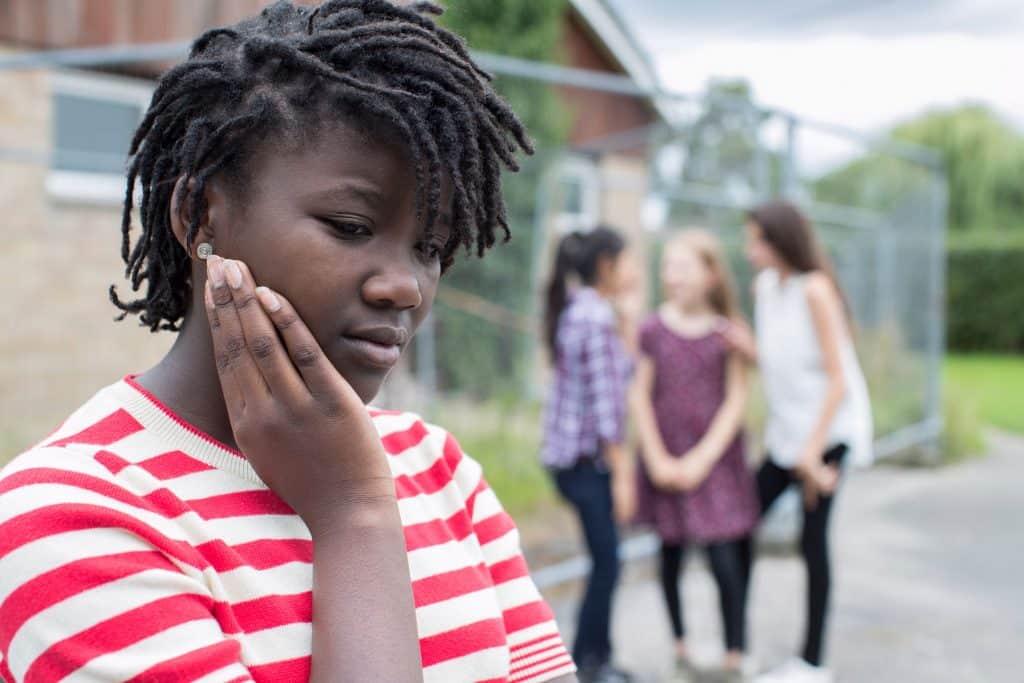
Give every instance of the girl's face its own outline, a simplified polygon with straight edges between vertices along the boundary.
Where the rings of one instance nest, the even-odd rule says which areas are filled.
[[[669,246],[663,255],[661,271],[661,280],[665,295],[669,301],[680,306],[689,307],[706,303],[711,289],[714,285],[714,275],[694,249],[684,244],[676,243]]]
[[[640,271],[633,252],[628,247],[623,249],[613,256],[600,257],[598,262],[596,287],[613,297],[632,292],[638,288],[640,281]]]
[[[404,149],[341,125],[329,128],[300,151],[283,151],[267,147],[249,162],[249,185],[241,192],[215,192],[209,203],[208,219],[217,254],[246,262],[256,282],[283,293],[294,305],[328,358],[366,403],[372,399],[433,304],[440,273],[440,253],[450,233],[450,214],[443,210],[429,240],[416,213],[416,175]],[[450,187],[445,187],[441,207],[450,206]],[[192,309],[202,315],[202,300]]]
[[[745,226],[746,236],[745,252],[748,260],[755,269],[759,271],[770,268],[781,268],[784,264],[777,251],[765,240],[763,230],[756,222],[748,221]]]

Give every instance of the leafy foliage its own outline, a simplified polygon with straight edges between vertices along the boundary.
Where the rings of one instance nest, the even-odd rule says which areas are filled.
[[[438,377],[441,388],[483,395],[513,388],[531,343],[530,335],[491,324],[448,305],[442,294],[435,309],[438,339],[437,352]],[[542,159],[527,160],[518,174],[505,174],[504,181],[512,238],[509,243],[496,246],[485,259],[460,258],[445,277],[445,285],[484,296],[491,303],[522,313],[532,310],[534,199],[540,179]],[[446,26],[466,38],[471,49],[542,62],[556,62],[567,9],[565,0],[458,0],[441,19]],[[540,156],[562,145],[568,130],[568,114],[554,89],[538,82],[497,76],[494,86],[526,125]]]
[[[1024,352],[1024,319],[1021,315],[1021,307],[1024,300],[1024,279],[1019,275],[1024,261],[1024,248],[974,248],[952,249],[948,255],[948,308],[947,331],[948,347],[958,350],[988,350],[1008,352]]]

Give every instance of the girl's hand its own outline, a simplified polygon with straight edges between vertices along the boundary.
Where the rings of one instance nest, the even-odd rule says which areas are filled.
[[[686,455],[680,461],[676,467],[675,476],[674,478],[677,488],[683,491],[692,491],[700,487],[710,473],[711,468],[704,459],[695,455]]]
[[[839,479],[839,472],[837,467],[819,462],[810,465],[806,465],[798,469],[798,473],[802,480],[802,486],[805,509],[812,510],[816,508],[820,497],[831,495],[837,487]]]
[[[397,520],[394,484],[380,438],[361,399],[327,359],[314,337],[284,296],[256,284],[244,263],[213,256],[207,261],[208,273],[205,298],[218,372],[236,443],[262,480],[300,516],[314,535],[330,526],[340,509],[384,512],[383,517]]]
[[[678,460],[674,458],[667,452],[662,452],[650,458],[647,464],[648,477],[656,488],[666,490],[675,490],[679,488],[678,478]]]
[[[632,471],[612,474],[612,488],[613,510],[616,521],[620,524],[628,524],[636,515],[636,487]]]
[[[721,318],[717,330],[732,350],[740,355],[748,362],[755,363],[758,356],[756,338],[750,327],[745,322]]]

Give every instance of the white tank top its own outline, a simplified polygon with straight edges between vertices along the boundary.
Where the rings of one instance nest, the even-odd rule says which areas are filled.
[[[768,408],[765,445],[773,461],[781,467],[790,468],[796,465],[818,421],[828,388],[828,376],[824,367],[821,350],[806,294],[807,274],[791,275],[782,282],[777,271],[769,268],[758,275],[755,284],[756,305],[755,319],[759,361]],[[826,448],[840,444],[847,444],[849,461],[856,465],[868,465],[872,460],[872,419],[866,383],[850,339],[844,333],[840,348],[840,359],[847,387],[846,395],[831,424]]]

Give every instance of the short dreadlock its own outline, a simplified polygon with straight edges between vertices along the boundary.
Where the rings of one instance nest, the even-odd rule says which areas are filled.
[[[417,208],[429,234],[439,212],[442,177],[449,178],[453,189],[452,234],[442,254],[442,268],[449,268],[460,245],[481,255],[496,242],[496,232],[510,236],[501,189],[501,165],[518,171],[514,155],[521,149],[532,154],[532,145],[521,122],[490,86],[491,76],[474,65],[462,40],[424,15],[440,15],[443,9],[427,1],[400,8],[387,0],[330,0],[317,7],[296,6],[281,0],[233,27],[211,29],[194,42],[187,60],[166,72],[159,81],[148,110],[132,140],[122,223],[122,255],[133,292],[146,283],[146,297],[122,302],[111,285],[110,298],[123,314],[139,314],[141,323],[152,330],[178,330],[190,298],[190,257],[174,237],[170,225],[170,200],[180,177],[189,183],[187,245],[196,239],[205,207],[204,187],[216,175],[245,183],[244,161],[269,133],[302,142],[331,120],[366,126],[384,125],[403,137],[417,174]],[[130,235],[136,181],[141,185],[141,233],[132,247]]]

